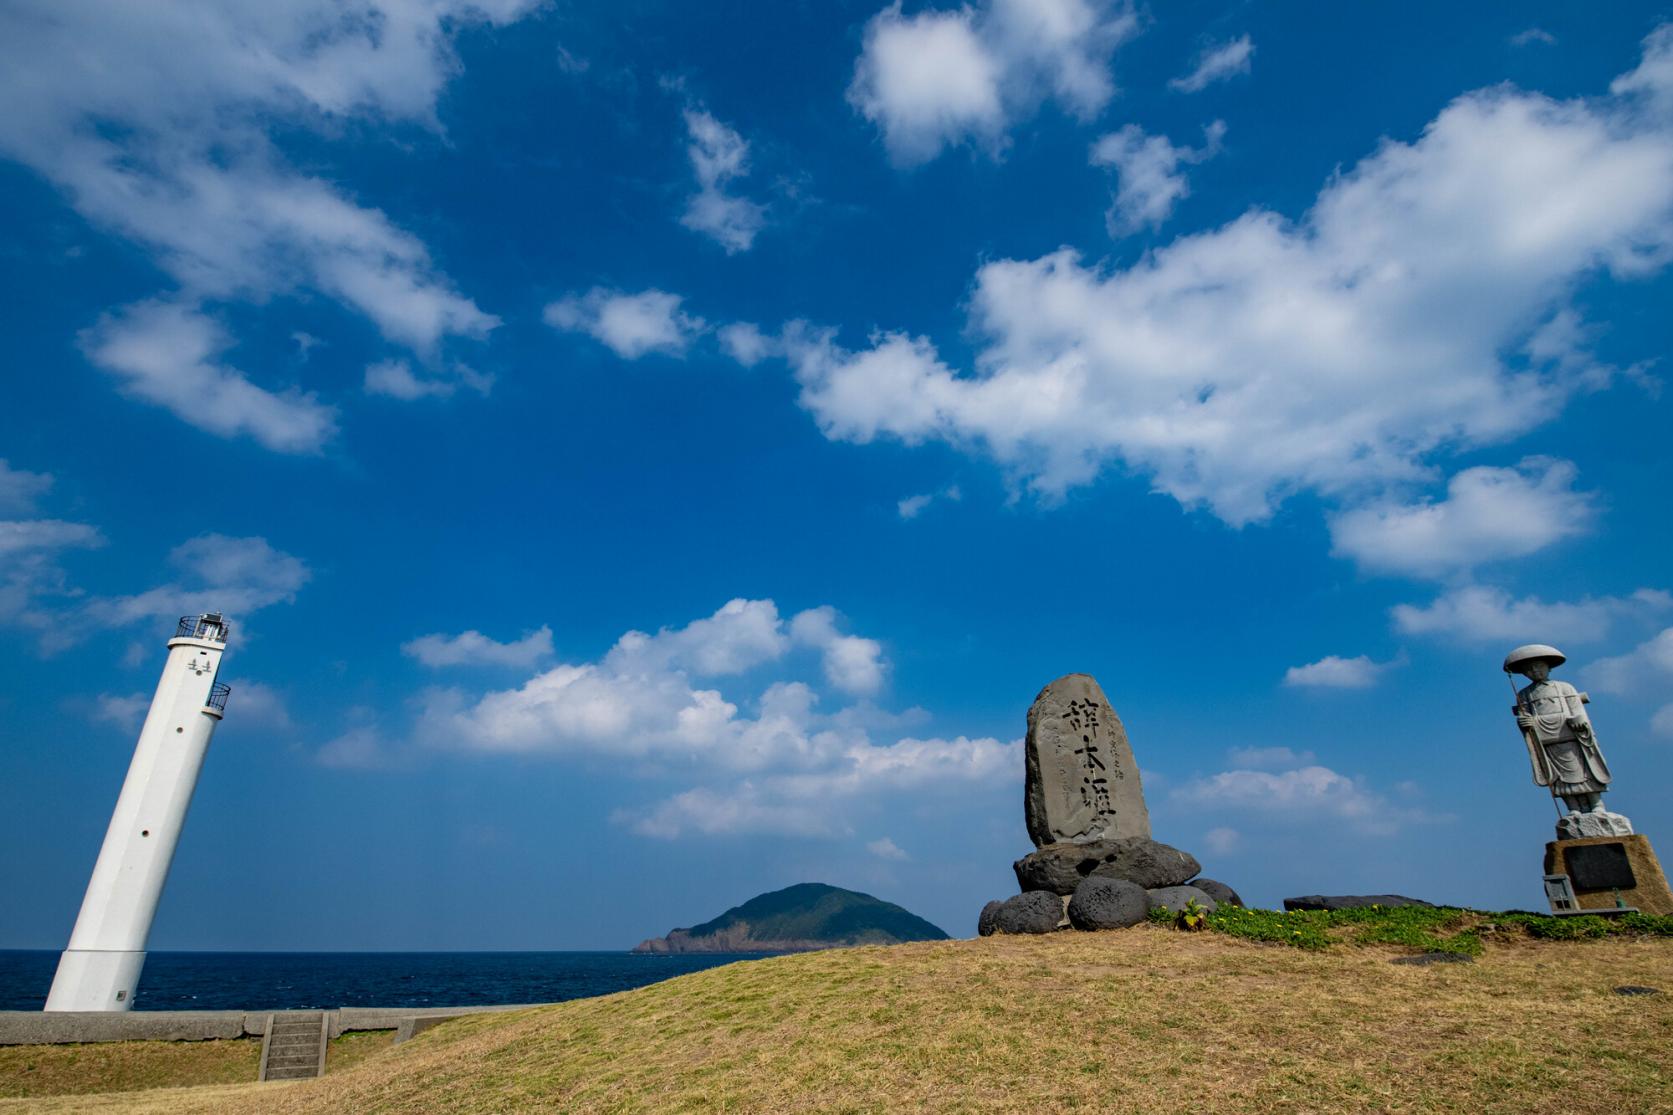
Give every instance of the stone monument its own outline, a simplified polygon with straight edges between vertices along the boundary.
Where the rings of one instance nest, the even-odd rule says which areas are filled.
[[[1190,854],[1153,840],[1139,770],[1123,725],[1095,678],[1072,673],[1053,682],[1041,691],[1028,711],[1025,750],[1024,811],[1027,831],[1037,850],[1012,864],[1021,894],[987,904],[978,920],[978,933],[1040,933],[1068,927],[1087,930],[1119,928],[1143,921],[1152,908],[1180,909],[1190,899],[1211,910],[1218,904],[1242,905],[1235,891],[1224,883],[1198,877],[1201,865]]]
[[[1567,658],[1553,646],[1530,643],[1512,650],[1503,663],[1505,673],[1527,676],[1529,683],[1517,692],[1512,711],[1528,751],[1534,781],[1560,802],[1555,841],[1546,844],[1545,863],[1546,890],[1554,913],[1581,913],[1633,909],[1655,914],[1673,914],[1673,894],[1647,838],[1634,832],[1630,819],[1605,808],[1602,797],[1614,781],[1585,707],[1591,699],[1568,683],[1552,679],[1549,674]]]
[[[1070,674],[1052,683],[1039,694],[1028,712],[1025,754],[1025,818],[1028,832],[1037,847],[1059,841],[1082,841],[1114,837],[1150,837],[1151,831],[1138,768],[1123,725],[1095,679],[1085,674]]]

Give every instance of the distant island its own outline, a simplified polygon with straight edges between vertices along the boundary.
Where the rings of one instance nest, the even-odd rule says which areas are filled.
[[[698,926],[674,929],[665,937],[645,940],[632,951],[639,953],[747,952],[795,952],[846,946],[946,940],[950,937],[941,929],[899,906],[865,894],[818,883],[803,883],[757,896]]]

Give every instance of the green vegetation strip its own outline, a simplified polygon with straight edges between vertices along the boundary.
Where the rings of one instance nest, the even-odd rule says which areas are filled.
[[[1206,924],[1210,930],[1245,939],[1276,943],[1304,949],[1324,949],[1338,943],[1403,945],[1421,951],[1479,956],[1485,940],[1524,936],[1544,940],[1584,940],[1610,936],[1673,937],[1673,917],[1631,913],[1615,917],[1584,915],[1561,917],[1521,912],[1487,912],[1455,907],[1369,907],[1331,911],[1279,911],[1227,906],[1208,914]],[[1171,923],[1174,915],[1162,910],[1151,915],[1156,922]]]

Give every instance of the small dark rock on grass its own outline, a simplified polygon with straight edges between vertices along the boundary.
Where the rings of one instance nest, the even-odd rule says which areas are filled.
[[[1225,883],[1212,879],[1200,877],[1189,881],[1186,885],[1194,887],[1207,893],[1217,905],[1241,907],[1245,905],[1235,890]]]
[[[1004,900],[995,900],[987,903],[981,910],[978,920],[978,935],[984,937],[992,934],[997,930],[996,921],[998,911],[1004,904]]]
[[[1614,994],[1625,996],[1635,996],[1660,994],[1659,989],[1638,985],[1623,985],[1613,988]]]
[[[1157,888],[1148,891],[1149,910],[1164,908],[1176,914],[1184,910],[1189,901],[1196,900],[1206,912],[1214,912],[1218,907],[1213,897],[1195,886],[1188,885]]]
[[[993,925],[996,932],[1015,934],[1041,934],[1055,932],[1063,915],[1062,899],[1053,892],[1040,890],[1026,892],[1005,900],[993,914]]]
[[[1429,951],[1420,954],[1395,958],[1390,963],[1413,966],[1426,966],[1441,964],[1473,963],[1475,958],[1461,953],[1441,951]]]
[[[1313,895],[1285,898],[1283,904],[1286,911],[1305,910],[1322,910],[1329,911],[1364,908],[1375,906],[1386,908],[1410,906],[1433,907],[1432,903],[1404,896],[1391,894],[1376,894],[1372,895],[1339,895],[1333,896]]]

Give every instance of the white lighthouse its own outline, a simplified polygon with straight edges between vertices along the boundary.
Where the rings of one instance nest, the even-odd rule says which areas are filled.
[[[61,958],[44,1010],[49,1011],[124,1011],[130,1009],[145,957],[150,928],[212,733],[223,712],[230,688],[215,681],[228,636],[228,626],[218,612],[181,618],[130,765],[68,945]]]

